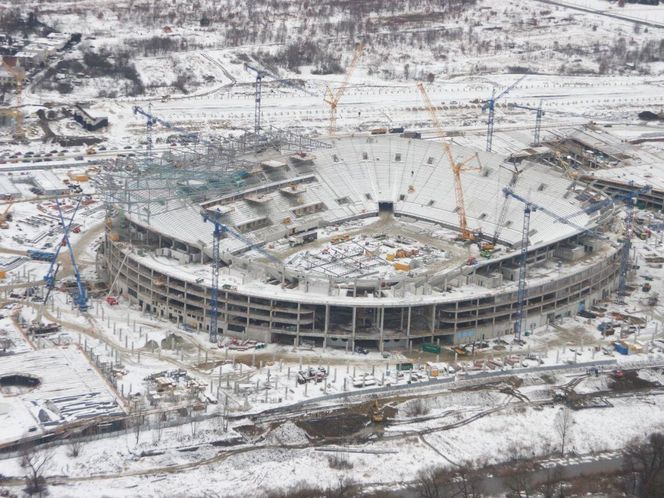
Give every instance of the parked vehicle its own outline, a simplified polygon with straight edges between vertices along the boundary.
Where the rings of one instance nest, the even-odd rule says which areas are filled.
[[[34,260],[52,262],[55,256],[55,254],[51,252],[42,251],[36,250],[27,250],[27,256]]]

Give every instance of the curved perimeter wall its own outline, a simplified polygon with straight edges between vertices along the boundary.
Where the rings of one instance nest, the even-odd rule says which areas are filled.
[[[223,286],[219,290],[219,333],[262,341],[298,345],[304,342],[318,346],[354,348],[360,346],[380,349],[411,348],[425,342],[438,342],[442,344],[468,343],[476,339],[489,338],[511,333],[517,306],[517,292],[514,285],[508,288],[479,289],[473,294],[464,288],[464,292],[406,296],[397,303],[381,304],[380,300],[349,296],[330,304],[328,296],[311,292],[305,294],[276,292],[273,298],[260,297],[239,289]],[[111,241],[107,235],[103,248],[109,276],[117,277],[116,285],[120,294],[146,311],[171,320],[192,331],[208,332],[211,289],[203,284],[178,278],[177,271],[140,261],[131,253],[127,256],[123,244]],[[619,255],[614,249],[608,256],[582,268],[577,273],[556,278],[554,273],[545,283],[528,285],[524,330],[529,330],[566,315],[576,314],[580,310],[608,297],[611,291],[615,289],[619,271]]]

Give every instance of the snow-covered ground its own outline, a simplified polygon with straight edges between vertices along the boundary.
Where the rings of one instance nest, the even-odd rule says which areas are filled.
[[[486,122],[483,101],[513,84],[524,72],[529,74],[496,103],[495,151],[506,156],[529,146],[535,113],[508,105],[543,106],[543,140],[590,121],[612,126],[611,132],[625,140],[664,136],[663,123],[639,121],[638,112],[659,110],[664,103],[664,67],[660,45],[664,8],[595,0],[465,2],[462,11],[446,10],[437,2],[408,2],[393,10],[387,1],[374,12],[347,10],[321,2],[302,10],[300,1],[256,2],[249,9],[237,2],[199,2],[197,11],[185,0],[151,11],[140,3],[87,2],[24,2],[23,9],[39,7],[40,19],[60,31],[82,31],[82,44],[48,61],[56,80],[73,82],[71,94],[35,84],[40,75],[34,74],[24,96],[29,145],[15,143],[8,127],[0,132],[0,174],[15,179],[21,166],[52,169],[60,178],[123,154],[141,154],[147,141],[145,119],[132,111],[137,104],[175,125],[210,136],[240,134],[254,126],[254,74],[245,63],[270,69],[263,81],[262,126],[286,127],[304,135],[326,134],[330,111],[323,99],[328,86],[339,89],[344,73],[316,74],[321,59],[287,67],[284,49],[311,40],[346,68],[358,39],[365,39],[364,53],[337,108],[340,135],[398,126],[422,130],[426,139],[436,134],[415,82],[423,81],[445,127],[458,143],[484,149]],[[12,353],[78,347],[97,362],[115,365],[118,398],[124,408],[141,407],[152,428],[98,436],[84,443],[81,456],[71,457],[67,445],[57,446],[46,474],[61,483],[50,487],[51,496],[135,496],[253,496],[302,481],[323,486],[336,484],[342,476],[359,482],[397,485],[414,479],[419,469],[429,465],[449,466],[472,459],[495,464],[513,456],[540,457],[559,450],[555,424],[563,405],[543,403],[571,382],[580,397],[611,391],[610,375],[587,376],[573,364],[608,360],[627,370],[635,362],[663,361],[664,303],[645,305],[649,295],[664,296],[664,270],[645,264],[644,256],[664,253],[661,232],[647,241],[635,240],[634,290],[624,306],[608,302],[602,315],[592,319],[572,317],[534,331],[521,346],[510,337],[464,357],[407,352],[358,354],[341,349],[294,348],[275,345],[248,351],[211,347],[205,334],[186,331],[125,303],[110,307],[101,293],[91,300],[90,317],[80,316],[65,293],[54,290],[52,303],[43,310],[64,324],[59,335],[29,340],[19,326],[19,317],[28,325],[42,306],[36,300],[9,304],[0,313],[0,340],[8,340]],[[260,412],[306,403],[332,408],[342,403],[333,397],[345,393],[367,393],[381,385],[402,386],[420,383],[427,415],[412,416],[414,400],[395,402],[398,410],[383,432],[360,442],[315,449],[306,431],[292,418],[261,426]],[[662,399],[644,394],[609,398],[611,406],[573,410],[567,452],[582,454],[621,449],[630,439],[660,429],[664,420]],[[41,282],[50,265],[21,258],[27,249],[53,250],[59,242],[53,201],[14,203],[10,228],[2,232],[0,265],[8,271],[0,297],[18,300],[28,282]],[[61,107],[84,101],[92,114],[109,116],[109,128],[89,134],[65,116],[49,123],[56,133],[99,138],[104,145],[93,154],[84,146],[64,148],[38,140],[42,135],[34,113],[49,101]],[[156,373],[182,368],[201,386],[210,403],[191,418],[192,399],[137,403],[152,388],[145,378]],[[104,214],[97,201],[76,217],[82,232],[71,237],[84,275],[94,279],[96,250]],[[87,64],[73,71],[65,68],[88,54],[118,53],[127,50],[144,91],[138,93],[126,77],[93,76]],[[30,430],[34,421],[17,397],[0,396],[0,418],[7,437]],[[627,313],[644,319],[643,328],[619,330],[605,338],[597,326],[613,319],[611,312]],[[153,135],[156,154],[169,150],[173,130],[156,125]],[[324,382],[297,383],[297,372],[324,366],[328,376]],[[23,476],[18,459],[0,459],[1,475]],[[611,345],[623,331],[625,342],[641,354],[618,355]],[[641,145],[653,163],[661,161],[662,144],[654,142]],[[434,379],[427,376],[427,362],[454,366]],[[491,369],[501,386],[473,391]],[[662,370],[640,369],[639,378],[661,384]],[[396,363],[413,362],[418,376],[396,374]],[[331,469],[330,456],[339,453],[351,469]],[[170,50],[152,50],[142,44],[157,37]],[[566,364],[570,370],[535,373],[524,368],[550,368]],[[33,197],[28,184],[15,183],[24,198]],[[15,155],[29,151],[41,156],[27,159]],[[82,185],[85,194],[95,194],[91,182]],[[209,268],[201,266],[198,277],[208,278]],[[91,385],[104,380],[90,371]],[[647,276],[653,289],[642,291]]]

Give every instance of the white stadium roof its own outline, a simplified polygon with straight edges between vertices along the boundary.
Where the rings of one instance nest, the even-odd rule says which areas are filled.
[[[284,236],[289,228],[331,223],[376,213],[380,202],[392,202],[395,214],[437,222],[449,227],[459,227],[454,186],[454,176],[443,148],[438,141],[400,138],[388,136],[363,136],[335,139],[332,148],[317,150],[312,165],[292,165],[275,170],[262,181],[263,192],[271,194],[265,202],[255,202],[237,195],[217,201],[223,205],[221,220],[230,227],[244,227],[244,236],[251,241],[262,242]],[[493,235],[505,201],[502,189],[513,180],[515,166],[496,154],[481,152],[467,164],[480,169],[461,173],[468,226],[470,230],[481,229],[485,235]],[[581,212],[569,220],[576,225],[591,228],[595,220],[582,211],[584,204],[578,198],[577,186],[559,172],[540,164],[524,162],[518,165],[518,178],[513,188],[516,193],[562,216]],[[170,210],[162,214],[140,219],[134,214],[127,215],[142,224],[148,224],[161,233],[195,246],[209,248],[212,240],[212,225],[204,222],[196,205]],[[537,211],[531,217],[530,242],[532,246],[545,245],[574,235],[579,230],[573,226],[555,221],[545,213]],[[523,204],[510,199],[500,239],[510,244],[518,244],[521,239]],[[462,161],[477,154],[474,150],[453,144],[452,149],[456,160]],[[239,251],[246,245],[230,236],[222,241],[222,251]],[[296,195],[287,195],[283,190],[288,181],[306,181],[306,186]],[[246,224],[256,221],[256,226],[246,229]]]

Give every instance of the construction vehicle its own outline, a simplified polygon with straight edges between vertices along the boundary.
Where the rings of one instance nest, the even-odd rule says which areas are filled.
[[[65,221],[60,202],[56,197],[56,204],[63,232],[63,243],[57,245],[56,253],[43,253],[50,256],[50,264],[49,269],[44,278],[46,289],[46,294],[42,303],[38,310],[37,316],[33,323],[36,328],[43,328],[44,326],[41,322],[43,312],[52,291],[55,287],[56,278],[60,267],[58,259],[62,247],[67,245],[69,252],[72,266],[76,281],[76,292],[73,297],[73,301],[81,312],[85,312],[88,308],[87,295],[86,289],[81,277],[69,239],[69,234],[73,225],[73,221],[81,204],[80,199],[75,206],[70,219]],[[32,251],[33,252],[41,253],[41,251]],[[30,250],[28,254],[30,257]]]
[[[13,205],[13,201],[8,204],[3,213],[0,214],[0,229],[7,229],[9,228],[9,224],[7,222],[12,220],[12,216],[10,212],[10,208],[11,209]]]
[[[486,151],[491,153],[494,127],[495,104],[497,100],[504,96],[526,77],[526,75],[524,75],[518,79],[496,96],[495,93],[495,87],[492,91],[492,97],[483,103],[482,111],[488,110],[487,131]]]
[[[555,150],[554,154],[556,158],[558,164],[562,166],[564,170],[566,175],[569,179],[574,180],[577,178],[578,174],[572,167],[567,159],[563,157],[561,153]]]
[[[330,136],[334,136],[336,132],[337,107],[340,100],[346,91],[351,77],[360,59],[364,49],[364,45],[360,42],[356,47],[352,60],[348,67],[343,81],[340,87],[334,93],[328,85],[324,99],[324,102],[328,104],[330,109],[330,121],[328,131]]]
[[[479,157],[476,153],[458,164],[455,160],[450,145],[445,139],[445,134],[438,118],[436,110],[432,104],[426,91],[421,81],[417,86],[420,92],[431,117],[432,122],[438,133],[441,144],[446,155],[454,176],[455,191],[455,195],[461,240],[475,240],[476,234],[469,230],[467,226],[464,197],[461,176],[461,171],[470,171],[481,170],[480,166],[469,168],[467,164],[474,159],[479,163]]]
[[[371,418],[374,423],[382,423],[384,420],[384,409],[379,405],[378,400],[374,400],[370,410],[370,414]]]

